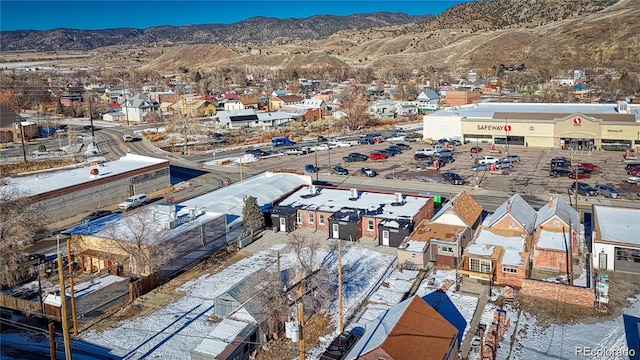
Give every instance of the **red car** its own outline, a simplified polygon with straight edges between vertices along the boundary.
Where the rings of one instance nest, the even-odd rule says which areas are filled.
[[[591,163],[578,163],[577,165],[579,169],[584,169],[588,170],[595,171],[597,170],[597,166]]]
[[[375,160],[383,160],[388,158],[389,157],[385,154],[380,152],[374,152],[370,154],[370,159]]]
[[[586,173],[584,173],[578,172],[577,175],[577,179],[581,179],[590,178],[590,174]],[[573,172],[567,176],[572,179],[576,179],[576,173],[574,172]]]
[[[630,168],[627,173],[630,175],[635,176],[640,176],[640,168]]]
[[[483,149],[480,147],[472,147],[470,150],[471,153],[478,153],[482,152]]]

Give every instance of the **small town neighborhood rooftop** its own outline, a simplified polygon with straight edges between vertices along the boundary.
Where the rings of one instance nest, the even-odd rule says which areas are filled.
[[[312,193],[312,187],[303,187],[282,201],[279,206],[289,206],[294,208],[328,212],[335,213],[342,209],[355,209],[364,210],[364,216],[368,216],[384,218],[404,218],[414,216],[424,205],[429,199],[429,197],[420,197],[408,195],[402,195],[402,202],[398,204],[395,194],[389,194],[370,192],[357,192],[357,197],[352,197],[352,191],[348,189],[320,188],[322,187],[315,188],[315,193]]]
[[[605,242],[625,243],[632,244],[636,246],[640,246],[640,210],[638,209],[611,207],[607,206],[593,205],[593,211],[594,217],[597,222],[594,229],[600,232],[599,236],[593,239],[601,238]]]
[[[165,163],[169,164],[167,160],[133,154],[129,153],[117,160],[103,163],[98,166],[85,167],[55,171],[50,171],[24,176],[7,178],[7,184],[16,186],[27,195],[37,195],[64,188],[94,181],[101,178],[110,177],[153,165]],[[99,175],[93,176],[88,171],[93,168],[99,169]]]
[[[487,249],[491,246],[501,246],[504,250],[502,264],[507,265],[519,266],[523,264],[523,261],[521,253],[524,249],[525,242],[523,236],[514,236],[516,232],[508,231],[504,231],[494,232],[487,228],[483,228],[479,233],[474,242],[474,244],[468,247],[469,253],[480,255],[488,255],[475,252],[476,251],[482,251],[482,248]]]
[[[129,283],[130,278],[127,278],[109,274],[101,277],[93,278],[91,280],[78,283],[74,285],[74,298],[79,299],[91,293],[106,287],[114,283],[125,281]],[[59,307],[61,304],[61,297],[59,292],[55,294],[49,294],[44,298],[44,303],[53,306]],[[67,298],[71,297],[69,288],[66,293]]]

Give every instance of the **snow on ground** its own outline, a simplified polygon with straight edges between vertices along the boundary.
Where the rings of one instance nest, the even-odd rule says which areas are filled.
[[[256,271],[274,266],[276,254],[285,245],[278,245],[244,259],[215,274],[207,275],[186,283],[177,290],[186,293],[181,299],[163,308],[148,316],[124,321],[118,326],[102,332],[91,331],[81,335],[82,340],[111,349],[111,354],[127,359],[136,359],[148,357],[171,359],[190,359],[189,351],[201,342],[203,334],[209,334],[216,324],[208,320],[208,316],[213,310],[214,299],[229,289],[238,282]],[[375,251],[354,246],[346,249],[343,256],[344,302],[345,315],[353,313],[360,303],[375,287],[393,260],[393,256],[379,253]],[[281,255],[281,263],[283,267],[294,266],[294,257],[292,253]],[[335,265],[336,256],[325,251],[321,256],[325,258],[325,262]]]

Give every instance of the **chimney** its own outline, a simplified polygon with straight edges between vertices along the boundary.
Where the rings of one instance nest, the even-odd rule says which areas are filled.
[[[507,200],[506,212],[509,213],[510,213],[511,209],[511,205],[510,200]]]
[[[553,198],[550,196],[548,203],[548,207],[551,209],[553,206]]]

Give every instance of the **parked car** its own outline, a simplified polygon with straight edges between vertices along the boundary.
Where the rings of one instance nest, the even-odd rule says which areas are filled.
[[[456,140],[452,140],[451,143],[455,146],[461,146],[462,144],[463,143],[459,140],[455,139]]]
[[[498,158],[491,156],[484,156],[480,158],[479,158],[477,162],[477,163],[484,164],[494,164],[498,162],[499,160]]]
[[[455,154],[449,149],[441,149],[437,151],[437,154],[442,157],[447,156],[452,156]]]
[[[316,151],[325,151],[330,149],[329,145],[326,143],[322,143],[324,144],[320,144],[312,148]]]
[[[123,202],[118,205],[118,208],[122,210],[130,210],[139,206],[147,204],[150,200],[148,196],[145,194],[137,194],[128,198]]]
[[[400,147],[395,144],[393,144],[389,146],[386,148],[396,152],[396,154],[399,154],[403,152],[403,151]]]
[[[415,159],[413,160],[420,161],[433,160],[433,157],[429,155],[427,155],[423,153],[416,153],[413,158]]]
[[[80,222],[84,223],[98,219],[112,214],[112,210],[97,210],[82,218]]]
[[[584,169],[592,171],[596,171],[597,170],[597,166],[591,163],[578,163],[577,165],[578,169]]]
[[[633,163],[627,163],[625,166],[625,170],[629,170],[631,168],[640,168],[640,163],[636,162],[631,162]]]
[[[320,135],[317,137],[317,141],[320,142],[326,142],[327,140],[327,138],[323,137],[325,136]]]
[[[384,153],[380,152],[374,152],[370,154],[369,158],[373,160],[383,160],[388,158],[388,155]]]
[[[403,151],[409,150],[412,148],[408,145],[403,143],[398,143],[394,145],[399,148],[399,149]]]
[[[630,168],[627,172],[628,175],[637,176],[639,176],[640,174],[640,167],[636,167],[638,168]]]
[[[386,154],[390,157],[401,153],[401,151],[397,148],[391,147],[386,148],[379,151]]]
[[[566,157],[554,157],[551,161],[551,162],[558,161],[563,161],[568,162],[570,163],[571,161],[572,160]]]
[[[579,194],[587,196],[595,196],[598,194],[597,190],[592,187],[588,184],[583,182],[577,182],[578,195]],[[571,184],[570,189],[574,193],[576,188],[576,183],[575,182]]]
[[[495,163],[497,169],[504,169],[509,168],[509,169],[513,167],[513,163],[509,160],[502,159]]]
[[[332,169],[335,174],[342,175],[348,175],[349,173],[347,169],[339,165],[337,165],[332,168],[334,169]]]
[[[374,140],[370,138],[362,137],[361,137],[358,142],[359,144],[364,145],[371,145],[375,144]]]
[[[454,163],[455,161],[454,157],[452,156],[440,156],[436,159],[443,165],[450,163]]]
[[[343,161],[347,162],[366,161],[368,158],[369,157],[365,155],[360,153],[350,153],[350,154],[344,157],[343,156]]]
[[[473,171],[487,171],[490,169],[490,165],[488,164],[474,164],[471,168],[470,170]]]
[[[320,357],[319,360],[340,360],[344,358],[353,347],[357,341],[358,337],[350,332],[346,331],[337,336],[330,344]]]
[[[305,167],[305,172],[310,173],[315,173],[320,169],[317,167],[313,164],[306,164]]]
[[[462,185],[466,182],[465,181],[461,176],[456,173],[452,172],[446,172],[442,174],[444,181],[450,183],[454,185]]]
[[[574,179],[583,179],[590,178],[591,175],[588,173],[587,172],[573,171],[568,176],[569,178]]]
[[[594,187],[597,191],[599,195],[603,195],[603,196],[616,199],[620,197],[620,193],[616,189],[611,186],[604,184],[596,184]]]
[[[508,160],[512,162],[520,162],[520,157],[521,156],[512,154],[510,155],[505,155],[507,156],[503,157],[503,160]]]
[[[640,177],[638,176],[634,176],[627,178],[625,181],[630,184],[640,185]]]
[[[134,137],[130,134],[124,134],[123,137],[124,142],[132,142],[134,141]]]
[[[471,153],[478,153],[482,152],[482,148],[480,147],[472,147],[470,150]]]
[[[366,167],[364,167],[360,170],[363,175],[370,177],[375,177],[377,174],[377,172],[373,169]]]
[[[571,168],[571,163],[563,160],[559,160],[557,161],[552,161],[551,164],[551,168],[564,168],[566,169]]]
[[[550,176],[553,177],[568,177],[568,176],[573,173],[569,170],[562,168],[555,168],[550,171]]]

